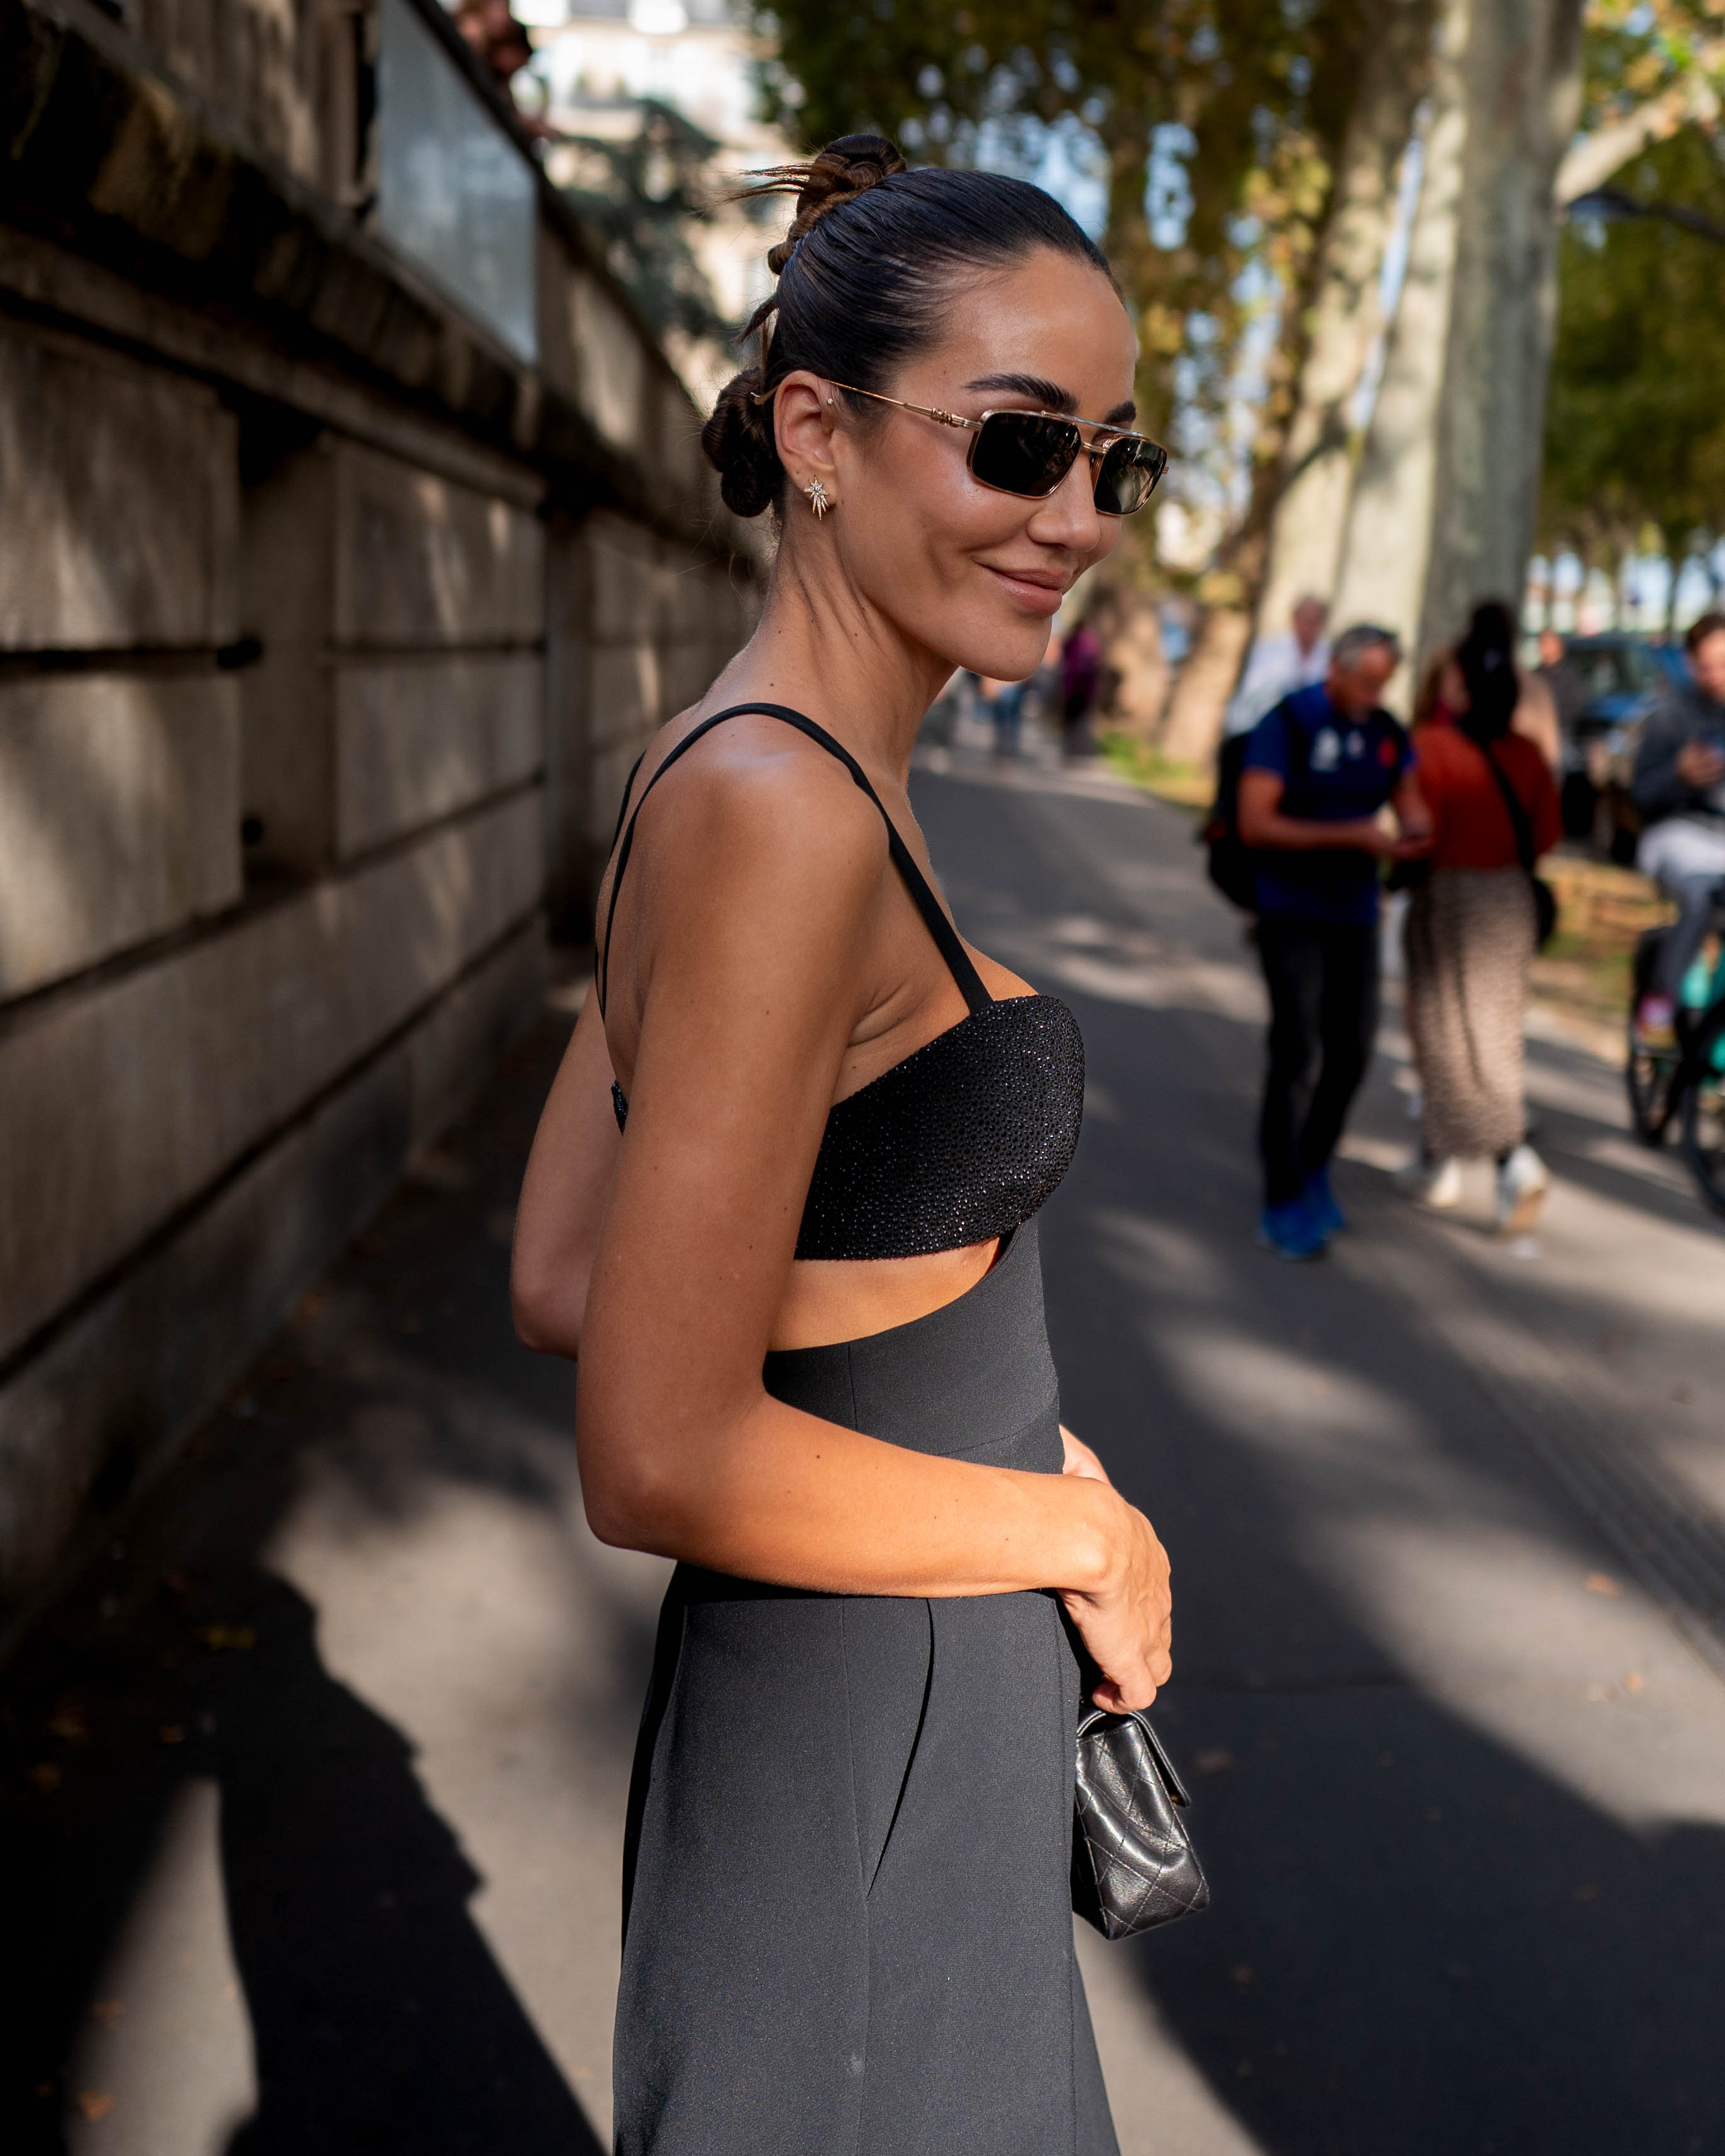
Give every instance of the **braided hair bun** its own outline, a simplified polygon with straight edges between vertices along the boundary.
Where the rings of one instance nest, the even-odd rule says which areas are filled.
[[[802,239],[823,217],[895,174],[907,170],[906,161],[894,144],[872,134],[839,137],[806,164],[778,167],[762,177],[773,184],[753,192],[797,192],[797,211],[785,237],[768,255],[768,265],[776,277],[783,272]]]
[[[874,134],[841,136],[809,160],[755,174],[738,197],[794,196],[796,210],[785,235],[766,258],[778,285],[746,324],[739,341],[760,333],[760,359],[726,383],[701,434],[703,451],[719,474],[722,499],[733,513],[748,518],[781,503],[786,475],[778,451],[772,393],[791,372],[807,370],[832,384],[852,418],[865,425],[877,410],[845,389],[876,390],[907,357],[939,341],[952,283],[959,275],[1006,264],[1040,247],[1083,260],[1108,276],[1105,258],[1062,208],[1033,184],[998,174],[948,168],[911,170],[894,144]]]
[[[778,502],[784,481],[763,366],[744,368],[725,385],[701,433],[702,450],[720,475],[721,499],[733,513],[746,518],[758,515]],[[896,146],[880,137],[864,135],[839,138],[807,163],[770,168],[742,192],[745,198],[795,192],[796,213],[784,238],[768,254],[768,265],[776,278],[782,274],[803,239],[822,218],[906,167]],[[776,292],[763,303],[745,326],[743,336],[762,330],[763,362],[767,347],[763,326],[779,304]]]

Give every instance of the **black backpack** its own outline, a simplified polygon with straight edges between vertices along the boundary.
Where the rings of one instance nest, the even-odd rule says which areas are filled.
[[[1244,844],[1238,834],[1238,790],[1247,750],[1255,727],[1224,739],[1218,753],[1216,791],[1207,818],[1196,834],[1197,841],[1207,846],[1207,872],[1212,883],[1230,902],[1245,911],[1257,911],[1255,878],[1260,850]],[[1304,729],[1294,724],[1289,728],[1296,768],[1290,773],[1289,787],[1302,773],[1309,746]],[[1271,710],[1280,710],[1286,698]]]

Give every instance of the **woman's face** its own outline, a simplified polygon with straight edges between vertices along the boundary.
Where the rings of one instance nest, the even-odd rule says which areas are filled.
[[[843,585],[946,669],[963,666],[1000,680],[1024,679],[1043,661],[1054,614],[1073,582],[1117,543],[1121,521],[1095,510],[1090,461],[1082,454],[1053,495],[1034,501],[988,489],[972,478],[966,463],[973,433],[881,405],[860,422],[845,403],[823,409],[834,510],[808,538],[830,544]],[[1087,263],[1041,248],[1008,270],[970,275],[952,289],[944,338],[878,385],[886,394],[970,418],[998,408],[1050,409],[1130,427],[1136,346],[1124,308],[1106,277]],[[796,452],[799,429],[781,401],[781,439],[794,482],[802,476]],[[806,506],[791,495],[785,513],[800,549]]]

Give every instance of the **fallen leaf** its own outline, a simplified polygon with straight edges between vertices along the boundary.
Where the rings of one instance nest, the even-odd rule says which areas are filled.
[[[78,2108],[87,2121],[95,2122],[105,2117],[114,2107],[115,2099],[111,2093],[100,2090],[85,2090],[79,2092],[76,2101]]]
[[[1584,1584],[1587,1591],[1609,1598],[1621,1596],[1622,1589],[1620,1583],[1612,1576],[1596,1571],[1588,1573]]]
[[[1218,1774],[1232,1768],[1235,1763],[1234,1755],[1224,1748],[1214,1748],[1197,1753],[1194,1763],[1197,1771],[1206,1775]]]

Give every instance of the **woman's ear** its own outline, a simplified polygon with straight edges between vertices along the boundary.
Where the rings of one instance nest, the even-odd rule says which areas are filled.
[[[834,406],[829,385],[809,372],[798,370],[787,376],[778,388],[774,408],[776,437],[780,459],[793,486],[803,493],[818,480],[829,502],[836,498],[836,476],[833,449]]]

